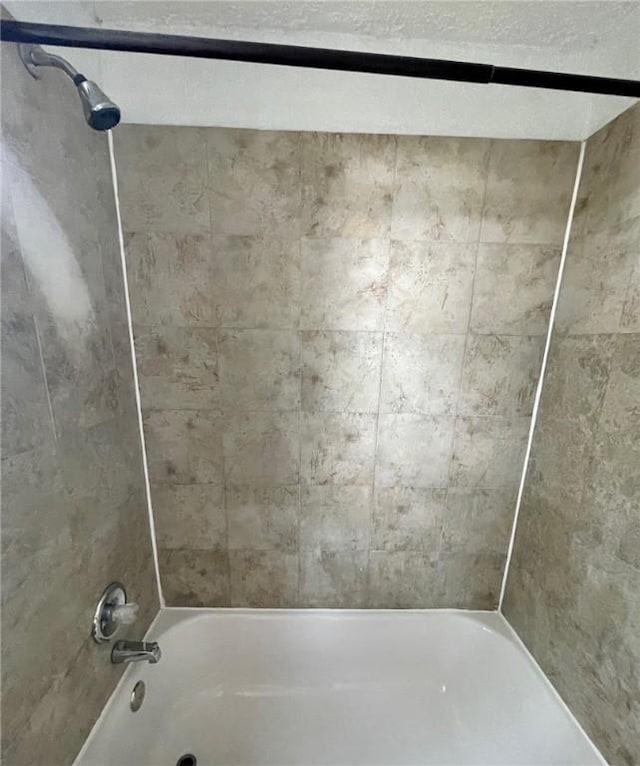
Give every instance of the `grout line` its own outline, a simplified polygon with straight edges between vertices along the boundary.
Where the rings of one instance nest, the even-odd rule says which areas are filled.
[[[517,528],[532,447],[533,439],[547,366],[563,275],[567,256],[572,225],[577,201],[585,154],[586,142],[580,143],[580,149],[571,202],[565,229],[562,251],[556,282],[549,319],[545,345],[533,406],[527,442],[511,532],[498,605],[498,611],[502,613],[507,583],[514,547]]]
[[[129,289],[121,214],[118,182],[113,139],[113,130],[107,131],[112,180],[114,195],[123,281],[127,326],[130,346],[135,398],[141,448],[144,479],[151,541],[158,594],[161,609],[166,606],[161,583],[156,531],[152,503],[142,411],[140,390],[136,357]]]
[[[552,695],[574,724],[589,744],[604,766],[607,766],[607,762],[599,750],[573,712],[535,658],[518,633],[502,612],[498,611],[498,616],[503,622],[514,641],[523,652],[534,667],[536,673],[540,675],[546,687],[548,688]],[[585,142],[581,143],[584,147]]]

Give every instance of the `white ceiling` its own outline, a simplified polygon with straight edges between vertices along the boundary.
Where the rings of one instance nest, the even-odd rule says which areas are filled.
[[[16,18],[36,21],[298,44],[471,61],[521,67],[640,79],[640,2],[556,1],[513,2],[491,0],[450,2],[369,0],[335,2],[331,0],[222,0],[124,1],[10,0],[4,3]],[[206,125],[283,129],[405,133],[582,140],[633,103],[626,99],[498,86],[487,86],[247,64],[131,54],[70,50],[62,53],[96,79],[122,108],[125,122]]]

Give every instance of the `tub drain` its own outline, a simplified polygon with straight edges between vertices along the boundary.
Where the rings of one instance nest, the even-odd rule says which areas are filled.
[[[197,762],[195,755],[191,754],[183,754],[178,760],[176,766],[196,766]]]

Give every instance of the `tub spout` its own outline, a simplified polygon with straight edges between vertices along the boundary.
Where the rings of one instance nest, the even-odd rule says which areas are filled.
[[[115,664],[138,662],[147,661],[152,664],[159,662],[161,655],[161,651],[157,642],[132,641],[120,640],[114,644],[111,655],[111,661]]]

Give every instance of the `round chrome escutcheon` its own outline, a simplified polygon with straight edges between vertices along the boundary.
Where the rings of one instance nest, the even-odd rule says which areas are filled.
[[[133,712],[138,711],[142,705],[145,697],[146,691],[145,683],[142,681],[138,681],[135,685],[132,691],[130,698],[130,707]]]

